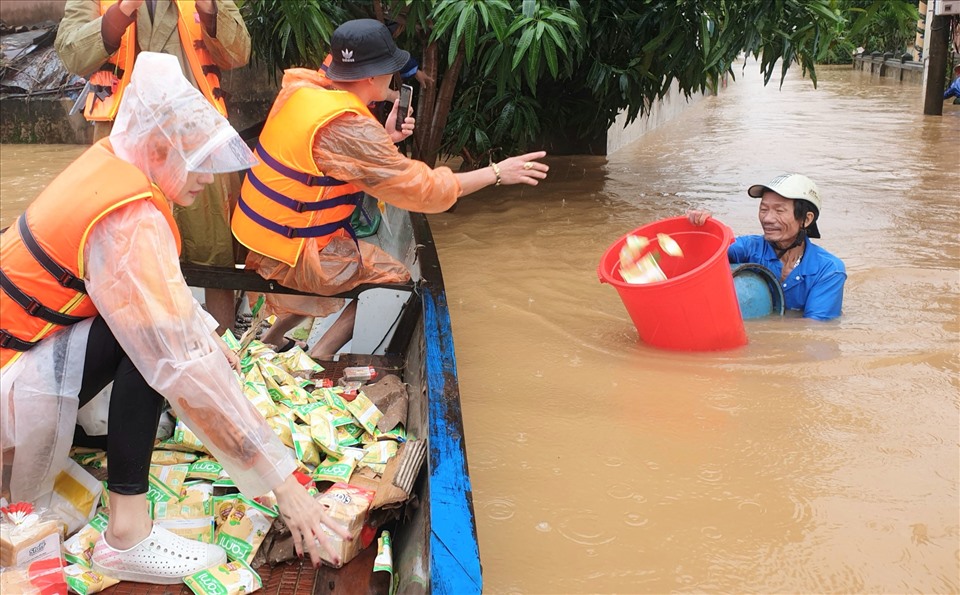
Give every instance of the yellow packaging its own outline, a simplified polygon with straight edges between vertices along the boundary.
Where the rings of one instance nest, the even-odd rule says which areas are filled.
[[[58,521],[66,525],[65,536],[81,529],[96,513],[98,499],[104,490],[102,483],[72,459],[68,459],[65,466],[56,476],[52,498],[50,499],[49,510],[56,515]]]
[[[243,387],[243,392],[247,399],[254,405],[264,418],[268,418],[277,414],[277,409],[269,392],[265,381],[258,366],[253,366],[244,378]]]
[[[374,433],[377,424],[383,416],[382,412],[377,408],[363,392],[359,392],[355,399],[346,403],[347,409],[365,430],[372,435]]]
[[[157,478],[178,495],[183,487],[188,472],[191,465],[187,464],[161,465],[150,465],[150,474]]]
[[[307,465],[314,467],[320,463],[320,454],[311,436],[309,427],[302,426],[291,421],[289,425],[297,459]]]
[[[64,559],[71,564],[83,564],[90,567],[94,546],[107,526],[108,518],[102,511],[97,513],[91,521],[63,543],[62,548]]]
[[[199,452],[209,454],[205,447],[199,439],[182,421],[178,419],[172,437],[166,441],[162,442],[158,445],[162,449],[189,452]]]
[[[295,419],[304,424],[309,424],[309,416],[310,412],[318,408],[327,408],[328,406],[324,403],[320,401],[316,401],[307,404],[295,406],[291,410]]]
[[[179,500],[180,493],[189,465],[173,465],[167,466],[151,465],[151,471],[149,475],[149,485],[146,498],[153,503]]]
[[[305,373],[322,372],[324,369],[311,358],[299,346],[295,346],[287,351],[279,354],[273,359],[273,363],[281,367],[293,376],[299,373]]]
[[[219,479],[226,476],[225,472],[221,464],[214,459],[210,458],[203,458],[192,463],[189,467],[186,476],[187,479],[196,479],[212,481]]]
[[[71,458],[82,466],[89,467],[96,469],[107,469],[107,456],[105,451],[88,449],[74,448],[71,452]]]
[[[184,578],[184,583],[197,595],[246,595],[262,588],[262,580],[256,572],[248,565],[241,561],[231,561],[213,568],[204,570]]]
[[[265,381],[268,392],[274,401],[285,401],[293,405],[310,403],[312,399],[310,394],[300,387],[295,378],[282,368],[266,361],[258,361],[257,364]]]
[[[267,419],[268,424],[284,445],[292,449],[295,448],[291,430],[290,429],[291,420],[288,420],[282,416],[275,416]]]
[[[277,416],[284,418],[286,420],[296,420],[297,416],[296,414],[296,410],[287,405],[283,403],[274,403],[277,411]]]
[[[358,456],[348,453],[344,453],[344,456],[340,460],[333,457],[328,457],[313,471],[312,478],[316,481],[323,481],[348,483],[351,476],[357,465],[358,460]]]
[[[152,506],[154,520],[182,518],[206,518],[212,520],[213,510],[213,483],[199,481],[187,484],[182,489],[178,499],[161,502],[155,502]]]
[[[156,450],[152,453],[151,460],[151,465],[166,465],[189,464],[196,461],[200,458],[197,454],[177,451],[163,450]]]
[[[342,458],[342,449],[337,437],[337,432],[327,414],[324,410],[318,409],[310,412],[310,433],[315,443],[328,455],[338,458]]]
[[[118,579],[105,576],[93,571],[89,566],[82,564],[71,564],[63,569],[66,582],[70,590],[80,595],[92,595],[119,583]]]
[[[397,454],[399,446],[396,442],[390,441],[380,441],[367,446],[364,450],[364,456],[361,462],[369,464],[380,464],[384,465],[393,457]]]
[[[275,512],[240,494],[214,498],[216,516],[218,527],[214,542],[224,548],[230,560],[241,560],[248,564],[252,561],[277,515]]]

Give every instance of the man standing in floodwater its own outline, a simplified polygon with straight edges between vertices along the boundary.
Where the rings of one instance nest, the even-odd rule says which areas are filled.
[[[813,243],[810,238],[821,238],[817,223],[822,204],[815,182],[800,174],[787,173],[778,176],[766,184],[755,184],[747,190],[749,196],[760,199],[759,218],[764,235],[739,236],[727,251],[730,263],[754,263],[762,265],[778,276],[783,289],[786,309],[802,311],[804,317],[819,320],[829,320],[841,316],[844,283],[846,279],[845,266],[839,258]],[[692,224],[701,225],[713,214],[707,210],[689,210],[686,215]]]

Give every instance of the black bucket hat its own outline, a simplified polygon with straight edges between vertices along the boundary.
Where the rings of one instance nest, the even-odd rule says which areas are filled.
[[[326,73],[327,78],[336,81],[355,81],[400,71],[410,59],[409,52],[397,48],[389,29],[379,21],[372,19],[357,19],[346,22],[338,27],[332,35],[331,46],[332,61]]]

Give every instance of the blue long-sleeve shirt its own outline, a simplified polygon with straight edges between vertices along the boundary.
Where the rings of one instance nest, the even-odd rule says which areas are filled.
[[[827,320],[839,317],[841,313],[843,294],[843,288],[846,278],[845,266],[840,259],[806,239],[804,253],[800,263],[781,284],[784,292],[785,305],[786,309],[803,311],[803,317],[821,320]],[[784,267],[770,244],[760,235],[738,236],[728,250],[728,258],[731,263],[754,263],[763,265],[780,278]]]
[[[945,100],[951,97],[960,97],[960,76],[959,76],[953,80],[952,84],[948,87],[944,93],[943,99]]]

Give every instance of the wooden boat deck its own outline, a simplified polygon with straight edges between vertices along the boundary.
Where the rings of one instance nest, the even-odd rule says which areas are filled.
[[[293,595],[308,594],[319,595],[323,594],[336,595],[378,595],[388,593],[390,576],[384,572],[373,574],[373,562],[377,552],[375,544],[363,551],[352,561],[340,569],[324,567],[315,570],[309,560],[284,563],[273,567],[264,565],[256,569],[263,582],[263,587],[255,593],[266,595]],[[101,592],[107,595],[193,595],[193,591],[184,584],[168,585],[157,585],[129,582],[122,582]]]

